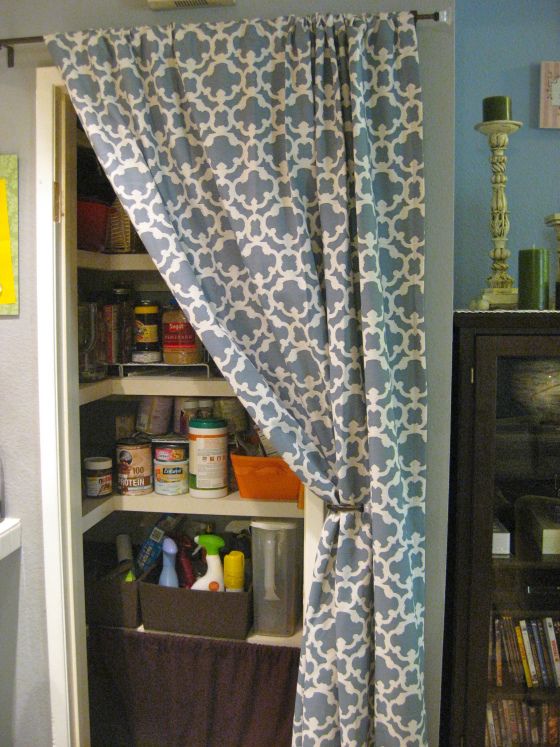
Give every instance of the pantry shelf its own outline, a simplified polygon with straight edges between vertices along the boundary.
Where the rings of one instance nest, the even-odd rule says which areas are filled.
[[[128,376],[121,378],[109,378],[94,382],[80,384],[79,395],[79,402],[81,406],[113,395],[125,395],[142,396],[155,394],[173,396],[216,397],[231,397],[235,395],[228,382],[221,378],[214,378],[171,376]]]
[[[149,254],[135,254],[131,253],[115,254],[108,254],[100,252],[78,250],[77,255],[77,263],[79,268],[110,272],[117,271],[152,271],[156,270],[153,260]]]
[[[298,508],[297,503],[290,501],[260,501],[241,498],[237,491],[223,498],[206,499],[194,498],[188,493],[176,496],[165,496],[153,492],[148,494],[135,496],[115,494],[105,499],[88,498],[83,501],[82,532],[85,532],[114,511],[124,511],[202,515],[280,518],[290,518],[303,519],[304,515],[303,509]]]

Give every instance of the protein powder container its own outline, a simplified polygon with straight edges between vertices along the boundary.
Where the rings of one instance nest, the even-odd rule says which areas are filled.
[[[202,498],[216,498],[225,497],[228,492],[227,466],[228,458],[228,435],[227,424],[225,420],[214,418],[193,418],[189,424],[189,489],[192,496]]]
[[[152,449],[150,441],[137,438],[121,439],[116,446],[116,456],[118,468],[118,489],[120,494],[139,495],[151,493],[153,489],[152,472]]]
[[[188,460],[180,461],[164,461],[154,460],[154,491],[159,494],[168,495],[177,495],[187,493],[188,489]]]

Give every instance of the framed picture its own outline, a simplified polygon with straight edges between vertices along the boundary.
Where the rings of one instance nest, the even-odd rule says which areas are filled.
[[[16,155],[0,155],[0,315],[17,315],[19,311],[18,265],[18,160]]]
[[[560,128],[560,61],[543,61],[541,65],[540,88],[540,119],[539,124],[540,128]]]

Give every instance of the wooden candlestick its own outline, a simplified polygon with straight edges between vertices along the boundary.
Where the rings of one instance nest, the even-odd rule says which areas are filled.
[[[490,229],[493,246],[489,255],[492,260],[491,274],[487,279],[487,286],[478,297],[471,302],[470,309],[516,309],[518,300],[518,292],[514,285],[513,279],[508,272],[508,261],[510,253],[507,247],[507,238],[510,226],[508,208],[505,190],[507,182],[506,171],[507,159],[505,152],[509,142],[509,135],[513,134],[522,126],[521,122],[509,120],[492,120],[475,124],[475,129],[487,136],[491,152],[490,162],[492,173],[492,193]]]

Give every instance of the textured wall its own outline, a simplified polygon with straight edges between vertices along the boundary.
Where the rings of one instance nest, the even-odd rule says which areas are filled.
[[[0,582],[1,606],[8,598],[14,614],[0,617],[0,670],[14,676],[0,688],[0,746],[45,747],[51,743],[46,657],[39,460],[37,388],[35,282],[35,236],[34,91],[36,66],[52,64],[42,47],[16,47],[16,68],[7,70],[4,51],[0,52],[0,144],[3,153],[17,153],[20,158],[20,214],[21,316],[16,319],[0,318],[2,413],[0,420],[0,448],[7,471],[7,513],[22,518],[24,541],[23,553],[0,568],[0,580],[5,572],[9,578]],[[428,361],[430,368],[429,482],[427,564],[428,574],[427,627],[427,691],[431,745],[437,745],[447,505],[450,362],[450,339],[453,227],[453,30],[425,22],[419,29],[424,84],[428,223],[427,295]],[[45,32],[93,27],[121,26],[319,12],[341,10],[337,2],[302,0],[273,1],[237,0],[236,7],[152,13],[142,0],[68,2],[53,0],[38,5],[34,0],[0,0],[1,37],[38,35]],[[344,12],[365,12],[374,9],[371,0],[346,0]],[[381,5],[385,9],[401,9],[404,3],[388,0]],[[422,0],[414,6],[425,11],[435,10],[430,1]]]
[[[509,138],[507,172],[508,182],[506,190],[511,224],[508,245],[511,252],[510,273],[517,285],[517,254],[520,248],[535,246],[555,247],[554,231],[544,225],[544,216],[560,211],[560,129],[538,129],[540,61],[560,59],[560,3],[556,0],[492,0],[463,0],[457,4],[456,33],[456,142],[455,229],[455,308],[467,308],[470,300],[484,288],[491,268],[488,254],[491,248],[489,225],[491,192],[489,158],[490,152],[486,137],[474,130],[474,125],[482,120],[482,99],[487,96],[508,95],[512,98],[513,119],[523,122],[523,128]]]

